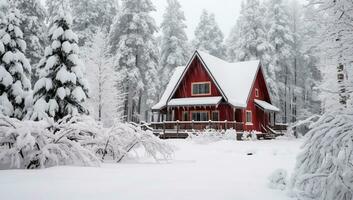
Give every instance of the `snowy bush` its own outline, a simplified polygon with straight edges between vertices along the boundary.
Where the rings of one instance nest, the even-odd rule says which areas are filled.
[[[296,169],[292,175],[290,186],[291,194],[301,199],[328,200],[334,199],[337,200],[351,200],[353,196],[353,116],[351,110],[347,109],[324,114],[313,126],[311,130],[307,133],[305,142],[303,146],[303,152],[298,156],[297,160]]]
[[[114,126],[110,128],[105,130],[96,143],[97,145],[95,151],[104,160],[110,158],[118,162],[123,158],[134,148],[142,147],[148,156],[153,157],[156,161],[160,159],[164,159],[165,160],[170,159],[174,152],[173,147],[161,140],[157,137],[150,131],[145,131],[140,128],[130,124],[117,122]]]
[[[73,117],[67,117],[59,121],[57,127],[54,127],[61,132],[65,132],[70,139],[79,142],[84,147],[95,153],[98,158],[102,160],[107,160],[111,159],[116,161],[120,161],[125,156],[133,149],[139,147],[143,148],[147,155],[152,156],[155,160],[164,159],[169,159],[174,152],[173,148],[168,144],[157,137],[150,131],[145,131],[140,128],[130,124],[117,122],[111,128],[104,128],[102,124],[87,116]]]
[[[241,138],[243,140],[257,140],[257,134],[260,132],[255,131],[247,132],[249,131],[244,131]]]
[[[223,140],[236,140],[237,135],[235,130],[233,129],[229,129],[225,131],[224,130],[206,129],[205,130],[198,132],[189,133],[189,134],[188,138],[193,140],[199,143],[204,143],[215,142]]]
[[[20,121],[16,119],[9,118],[1,115],[0,120],[0,169],[27,168],[25,169],[42,168],[58,165],[73,165],[94,166],[98,166],[100,162],[93,153],[83,147],[78,143],[69,138],[66,131],[57,131],[54,135],[52,130],[59,125],[49,123],[45,121],[36,122],[30,121]]]
[[[225,138],[223,139],[230,140],[237,140],[237,133],[235,129],[227,129],[225,132],[223,137]]]
[[[286,170],[282,169],[277,169],[270,175],[269,180],[269,187],[273,189],[285,190],[287,185],[287,174]]]

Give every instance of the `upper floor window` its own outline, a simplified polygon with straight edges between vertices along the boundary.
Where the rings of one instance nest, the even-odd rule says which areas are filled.
[[[210,82],[194,82],[196,83],[192,83],[192,94],[193,96],[204,95],[210,95],[211,93],[210,86]]]
[[[256,87],[255,92],[255,97],[259,97],[259,91]]]

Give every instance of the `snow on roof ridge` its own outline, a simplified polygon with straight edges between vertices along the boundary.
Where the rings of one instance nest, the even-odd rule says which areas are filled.
[[[212,59],[216,59],[225,63],[233,65],[232,64],[248,63],[250,62],[259,63],[260,61],[259,59],[244,61],[233,62],[229,62],[213,55],[201,50],[196,50],[199,54],[201,57],[206,56],[204,55],[214,58]]]

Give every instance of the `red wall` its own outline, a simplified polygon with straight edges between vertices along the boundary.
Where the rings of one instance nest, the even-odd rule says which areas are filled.
[[[263,100],[267,102],[270,102],[270,98],[266,86],[262,70],[260,69],[255,80],[252,90],[251,88],[251,92],[246,110],[248,110],[252,112],[252,125],[248,125],[244,124],[244,130],[251,131],[251,130],[262,131],[261,124],[264,124],[265,128],[268,124],[268,119],[267,115],[264,115],[264,111],[260,109],[255,105],[254,100],[255,99]],[[245,123],[246,119],[246,112],[244,109],[243,114],[243,120]],[[255,91],[256,87],[259,91],[259,95],[257,98],[255,95]]]
[[[195,58],[192,62],[187,73],[184,77],[177,90],[173,97],[174,98],[181,98],[192,97],[191,84],[193,82],[211,82],[211,94],[209,95],[199,95],[196,97],[215,96],[222,96],[217,87],[212,80],[203,66],[198,57],[195,57]]]

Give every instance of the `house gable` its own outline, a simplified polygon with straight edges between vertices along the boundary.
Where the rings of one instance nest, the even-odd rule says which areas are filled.
[[[176,88],[174,94],[173,93],[172,98],[178,98],[195,97],[192,93],[192,84],[195,83],[210,83],[210,93],[206,95],[198,95],[198,97],[217,96],[222,96],[222,94],[219,90],[216,84],[206,69],[201,59],[196,54],[191,61],[188,67],[179,81],[179,83]]]
[[[249,93],[249,95],[247,103],[248,104],[254,100],[255,99],[257,99],[265,101],[269,103],[271,103],[271,100],[270,95],[268,91],[267,85],[265,80],[263,72],[262,67],[259,67],[258,71],[256,74],[253,84]]]

